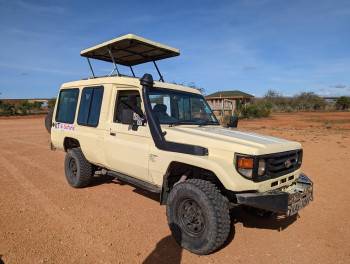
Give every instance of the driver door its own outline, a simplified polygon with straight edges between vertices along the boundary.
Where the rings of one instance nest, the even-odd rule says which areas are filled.
[[[105,143],[106,157],[109,168],[115,171],[152,183],[152,180],[149,174],[149,154],[151,142],[151,136],[147,125],[138,126],[136,130],[133,130],[131,125],[121,123],[121,102],[127,102],[129,95],[136,96],[137,100],[137,106],[141,109],[141,98],[138,90],[114,88],[113,93],[113,98],[110,111],[114,114],[109,116],[109,130],[107,132]]]

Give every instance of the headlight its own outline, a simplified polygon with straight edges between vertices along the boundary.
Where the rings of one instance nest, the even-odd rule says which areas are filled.
[[[243,155],[236,155],[236,168],[237,170],[241,175],[251,179],[256,176],[264,176],[266,172],[266,163],[264,159],[259,159],[255,157]]]
[[[263,176],[265,174],[266,168],[266,163],[264,159],[260,159],[258,165],[258,174],[259,176]]]
[[[254,160],[253,158],[241,156],[237,156],[236,159],[236,167],[239,173],[246,177],[252,178],[253,174]]]

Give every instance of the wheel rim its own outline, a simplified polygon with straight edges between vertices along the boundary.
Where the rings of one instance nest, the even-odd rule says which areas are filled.
[[[197,202],[192,199],[184,199],[180,204],[178,212],[178,216],[180,221],[180,223],[184,231],[193,236],[198,236],[204,231],[205,227],[205,220],[201,207],[199,206]]]
[[[70,173],[73,178],[76,178],[77,174],[77,164],[74,158],[71,158],[69,162],[69,169],[71,173]]]

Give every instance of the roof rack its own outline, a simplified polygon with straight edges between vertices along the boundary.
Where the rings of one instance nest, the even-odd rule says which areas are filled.
[[[127,34],[111,40],[83,50],[80,53],[81,56],[86,57],[94,79],[96,77],[91,64],[90,59],[95,59],[113,63],[114,67],[109,76],[112,76],[116,71],[118,76],[121,76],[117,64],[127,66],[130,68],[133,77],[136,77],[132,67],[133,66],[152,61],[158,73],[160,78],[159,80],[164,82],[164,79],[157,66],[156,61],[180,55],[180,50],[143,38],[133,34]]]

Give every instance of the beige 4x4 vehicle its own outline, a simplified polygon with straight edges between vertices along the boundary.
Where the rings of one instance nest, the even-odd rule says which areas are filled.
[[[93,78],[66,83],[61,86],[52,118],[48,122],[51,133],[51,148],[66,151],[65,172],[68,183],[77,188],[88,186],[96,172],[111,175],[121,180],[159,194],[161,204],[165,205],[170,229],[177,242],[183,247],[197,254],[208,254],[221,247],[229,235],[231,224],[229,211],[232,206],[242,205],[261,210],[291,216],[307,205],[312,198],[313,189],[312,183],[300,170],[302,159],[302,148],[299,143],[277,138],[239,131],[234,128],[221,127],[204,98],[196,89],[164,82],[156,63],[157,60],[179,55],[179,50],[129,34],[82,51],[80,55],[87,58],[92,72]],[[112,62],[115,67],[109,76],[95,77],[89,58]],[[146,62],[153,62],[160,77],[160,81],[154,81],[151,74],[144,74],[142,78],[135,77],[132,66]],[[119,73],[118,64],[130,67],[133,76],[123,76]]]

